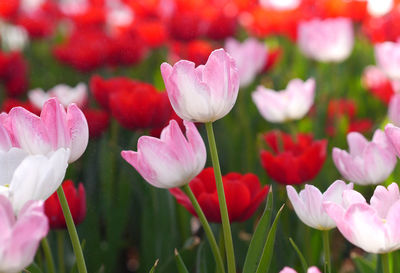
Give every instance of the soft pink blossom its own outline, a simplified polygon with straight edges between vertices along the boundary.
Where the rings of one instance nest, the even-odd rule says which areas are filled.
[[[222,49],[218,49],[211,53],[206,64],[196,67],[193,62],[182,60],[176,63],[173,67],[167,63],[161,64],[161,72],[170,101],[176,113],[184,120],[202,122],[212,122],[221,118],[228,114],[234,105],[238,94],[239,86],[239,74],[233,58]]]
[[[260,42],[254,38],[249,38],[242,43],[241,43],[233,38],[228,38],[225,44],[225,49],[231,56],[235,61],[236,65],[238,69],[240,80],[240,86],[245,87],[252,83],[257,75],[257,74],[261,72],[267,60],[268,52],[266,45],[262,42]]]
[[[259,0],[260,3],[263,7],[272,9],[277,10],[291,10],[295,9],[300,5],[301,1],[302,0]]]
[[[164,128],[159,139],[154,137],[144,136],[140,137],[138,143],[138,151],[121,151],[122,157],[138,171],[147,182],[156,187],[163,188],[172,188],[182,186],[190,182],[193,178],[199,174],[204,167],[206,159],[206,152],[205,145],[201,137],[194,124],[190,122],[184,121],[186,129],[186,137],[185,137],[176,121],[172,119],[168,126]]]
[[[315,80],[311,78],[304,82],[299,79],[294,79],[289,82],[285,90],[279,91],[268,89],[262,86],[258,86],[257,90],[252,93],[252,98],[262,116],[269,122],[281,123],[290,120],[297,120],[303,118],[307,113],[313,104],[315,95]]]
[[[296,273],[298,272],[293,269],[289,267],[285,267],[278,273]],[[319,269],[317,267],[313,266],[313,267],[308,268],[307,273],[321,273]]]
[[[314,19],[310,21],[304,21],[299,24],[298,29],[298,45],[303,54],[312,59],[324,62],[340,62],[348,58],[352,52],[354,41],[354,37],[352,21],[347,18],[331,18],[329,19]]]
[[[48,154],[60,148],[65,148],[71,150],[69,162],[77,160],[84,152],[88,143],[88,127],[86,119],[81,110],[74,104],[69,105],[67,110],[54,98],[50,98],[43,106],[40,117],[32,113],[21,107],[16,107],[11,110],[8,115],[3,113],[0,117],[0,146],[12,145],[14,147],[20,148],[30,154]]]
[[[6,197],[0,195],[0,272],[5,273],[17,273],[21,271],[32,263],[37,249],[41,239],[43,239],[47,234],[49,229],[47,216],[44,213],[43,202],[39,201],[33,202],[28,202],[20,212],[17,218],[14,215],[12,205]]]
[[[339,230],[345,238],[353,244],[367,252],[374,253],[386,253],[391,252],[400,248],[400,198],[399,189],[396,183],[393,183],[386,188],[382,186],[377,186],[371,199],[369,205],[361,194],[353,190],[346,190],[343,194],[343,205],[336,204],[331,202],[324,203],[324,207],[329,216],[335,221]]]
[[[349,152],[335,147],[332,154],[333,160],[339,172],[348,180],[357,184],[365,185],[370,184],[377,184],[383,182],[392,172],[397,162],[396,157],[391,144],[384,132],[380,130],[376,130],[373,137],[372,141],[370,142],[361,134],[357,132],[352,132],[347,135],[347,140],[349,147]]]
[[[377,65],[387,76],[393,80],[400,80],[400,42],[390,42],[388,41],[375,45],[375,56]]]
[[[388,116],[390,121],[393,122],[394,125],[399,126],[400,126],[400,94],[396,94],[394,95],[393,95],[390,101],[388,109]]]
[[[398,157],[400,157],[400,128],[389,123],[385,127],[385,134],[389,142],[392,146],[393,151],[395,152]]]
[[[322,194],[319,189],[312,185],[305,185],[305,189],[298,194],[293,186],[286,186],[288,196],[297,215],[303,223],[313,228],[321,230],[328,230],[336,227],[335,222],[328,216],[323,208],[322,204],[327,201],[336,203],[340,205],[342,202],[342,194],[344,190],[351,189],[353,188],[353,183],[347,184],[341,180],[337,180]]]

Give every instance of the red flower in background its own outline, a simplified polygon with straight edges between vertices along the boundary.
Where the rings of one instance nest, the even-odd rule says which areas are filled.
[[[375,17],[372,16],[367,18],[363,21],[362,28],[363,31],[369,38],[373,43],[379,43],[387,41],[396,41],[400,35],[400,8],[393,8],[389,13],[383,16]]]
[[[18,96],[25,92],[27,88],[28,84],[28,68],[27,64],[23,58],[22,54],[19,52],[12,52],[6,53],[0,51],[0,81],[4,83],[7,95],[13,97]]]
[[[0,17],[5,18],[9,18],[15,16],[18,11],[19,5],[19,0],[8,0],[6,1],[0,1]]]
[[[32,105],[29,101],[23,101],[13,98],[6,98],[3,102],[2,106],[1,107],[0,112],[4,112],[8,113],[12,108],[20,106],[33,113],[39,116],[41,111],[42,110],[38,109]]]
[[[271,151],[263,150],[261,152],[261,162],[268,175],[277,182],[285,185],[300,184],[313,179],[318,173],[322,167],[326,158],[327,140],[313,140],[313,135],[297,133],[296,140],[293,140],[291,136],[280,131],[272,131],[264,135],[264,139],[270,150]]]
[[[70,180],[65,180],[62,186],[73,218],[75,225],[80,224],[84,219],[86,215],[86,197],[85,190],[81,182],[76,190],[74,183]],[[55,229],[61,229],[66,228],[66,224],[64,216],[60,204],[59,199],[56,192],[48,198],[45,202],[45,214],[48,216],[50,228]]]
[[[108,129],[110,121],[110,117],[108,113],[108,112],[105,111],[100,109],[92,109],[88,108],[90,109],[83,109],[83,112],[86,118],[88,123],[89,132],[89,136],[92,140],[92,138],[96,138],[100,136]]]
[[[283,49],[279,47],[276,48],[268,49],[267,60],[262,71],[262,72],[266,72],[270,70],[278,63],[281,58],[281,56],[283,53]]]
[[[207,61],[210,54],[215,49],[212,44],[207,41],[203,40],[195,40],[188,42],[172,42],[170,47],[169,58],[169,63],[175,63],[182,59],[188,60],[194,62],[197,66],[202,64],[204,65]]]
[[[366,89],[368,90],[376,97],[387,105],[389,104],[391,98],[395,92],[392,83],[388,77],[378,68],[374,66],[369,66],[364,69],[362,78],[362,82]]]
[[[269,185],[262,187],[257,176],[250,173],[244,175],[237,173],[230,173],[222,177],[230,222],[241,222],[246,220],[252,216],[255,211],[268,194]],[[213,167],[209,167],[204,169],[201,173],[190,182],[189,185],[193,192],[208,221],[220,223],[221,219],[219,204]],[[182,205],[192,214],[197,216],[188,197],[178,188],[174,188],[169,191],[177,200],[178,203]]]

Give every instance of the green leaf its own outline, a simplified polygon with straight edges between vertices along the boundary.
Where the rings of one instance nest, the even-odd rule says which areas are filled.
[[[357,255],[356,255],[352,257],[353,261],[354,262],[356,266],[357,272],[364,273],[375,273],[375,270],[376,264],[368,260],[361,256]]]
[[[272,187],[271,187],[267,197],[266,206],[262,216],[260,220],[252,237],[246,257],[243,269],[243,273],[253,273],[256,271],[266,238],[268,229],[270,225],[273,203],[273,198]]]
[[[273,250],[275,241],[277,226],[279,218],[283,209],[285,205],[282,205],[277,214],[269,232],[267,238],[260,261],[256,273],[267,273],[272,259]]]
[[[43,271],[39,268],[37,264],[33,263],[22,272],[31,273],[43,273]]]
[[[177,249],[174,250],[176,263],[178,270],[179,273],[189,273],[189,272],[185,264],[184,263],[184,262]]]
[[[296,252],[301,262],[302,266],[304,272],[307,272],[308,268],[307,262],[306,261],[304,257],[292,238],[289,238],[289,240],[292,246]]]
[[[149,272],[150,273],[155,273],[155,268],[157,267],[159,260],[157,259],[154,264],[153,266]]]

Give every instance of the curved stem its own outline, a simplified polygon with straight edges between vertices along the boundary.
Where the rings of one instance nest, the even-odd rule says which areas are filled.
[[[58,265],[59,273],[65,273],[65,269],[64,250],[64,231],[62,230],[56,232],[57,237],[57,241],[58,259]]]
[[[47,237],[43,238],[45,239],[42,239],[41,243],[45,257],[48,271],[50,273],[56,273],[53,256],[51,250]]]
[[[207,220],[198,202],[189,186],[190,185],[184,185],[182,188],[183,190],[187,195],[192,203],[192,204],[203,227],[210,244],[217,266],[218,270],[218,272],[223,273],[225,273],[224,265],[215,237]]]
[[[212,122],[206,122],[205,125],[207,132],[208,139],[212,161],[214,169],[217,190],[220,207],[222,226],[224,234],[225,248],[226,252],[228,269],[228,273],[236,273],[236,269],[234,252],[233,243],[230,225],[227,207],[221,173],[216,144],[213,129]]]
[[[391,273],[390,267],[389,254],[390,253],[384,253],[386,254],[381,254],[382,265],[382,269],[383,273]]]
[[[323,238],[324,256],[324,263],[325,273],[331,273],[331,262],[330,251],[329,234],[329,230],[323,230]]]
[[[62,186],[60,186],[57,190],[58,198],[59,196],[60,203],[65,219],[67,227],[73,248],[76,259],[78,270],[79,273],[87,273],[86,265],[85,262],[82,249],[80,243],[79,239],[73,219],[69,208],[68,203],[63,190]]]

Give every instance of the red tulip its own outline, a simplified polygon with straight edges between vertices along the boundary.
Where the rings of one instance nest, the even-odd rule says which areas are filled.
[[[80,224],[84,219],[86,215],[86,197],[85,190],[81,182],[76,190],[74,183],[70,180],[66,180],[62,186],[73,218],[75,225]],[[45,213],[49,220],[50,227],[53,229],[59,229],[66,228],[65,220],[60,204],[59,199],[56,192],[48,198],[45,202]]]
[[[262,187],[257,176],[251,173],[246,174],[230,173],[222,177],[230,222],[241,222],[249,219],[268,194],[269,185]],[[209,167],[204,169],[201,173],[190,182],[189,185],[200,205],[208,221],[220,223],[221,219],[219,204],[213,168]],[[188,197],[178,188],[174,188],[169,191],[177,200],[177,202],[184,206],[190,213],[197,216]]]
[[[83,112],[87,120],[89,129],[89,137],[92,138],[96,138],[100,136],[108,129],[110,121],[110,117],[108,113],[108,112],[105,111],[100,109],[83,109]]]
[[[264,168],[269,176],[279,183],[287,185],[296,184],[300,184],[313,179],[318,173],[322,167],[326,157],[327,140],[322,140],[314,141],[312,135],[298,133],[294,141],[291,136],[285,133],[278,131],[272,131],[264,135],[265,140],[270,149],[270,151],[265,150],[261,151],[261,161]]]
[[[0,51],[0,81],[4,83],[7,95],[14,97],[20,95],[25,92],[28,85],[28,68],[27,64],[23,58],[22,54],[19,52],[15,52],[5,53]]]
[[[17,99],[11,98],[5,98],[1,107],[0,112],[4,112],[8,113],[12,108],[20,106],[37,115],[40,115],[41,109],[39,109],[35,107],[28,101],[22,101]]]

